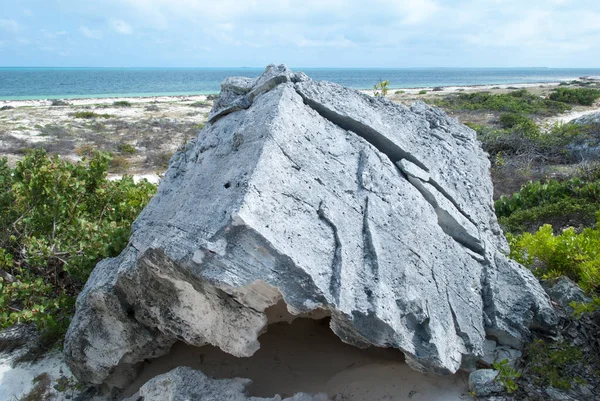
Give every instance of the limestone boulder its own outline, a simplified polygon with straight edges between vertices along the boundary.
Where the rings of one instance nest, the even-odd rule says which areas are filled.
[[[360,347],[392,347],[402,350],[412,368],[446,375],[481,357],[486,337],[518,349],[533,329],[549,330],[556,320],[548,297],[528,270],[506,258],[507,244],[494,215],[489,163],[472,130],[422,102],[409,108],[328,82],[316,82],[283,66],[271,66],[257,79],[232,78],[225,80],[206,126],[186,148],[174,156],[154,198],[134,223],[130,243],[120,256],[100,262],[77,300],[77,310],[66,338],[65,353],[72,371],[84,382],[122,387],[142,361],[164,354],[177,340],[198,346],[210,344],[238,357],[250,357],[260,346],[258,338],[270,322],[269,308],[283,301],[291,316],[330,316],[330,328],[344,342]]]

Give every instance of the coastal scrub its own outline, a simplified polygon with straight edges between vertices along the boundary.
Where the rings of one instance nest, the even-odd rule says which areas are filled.
[[[101,259],[118,255],[128,242],[131,224],[153,195],[157,187],[144,180],[136,184],[130,176],[110,182],[106,177],[111,157],[108,153],[95,152],[89,159],[74,164],[49,156],[42,149],[30,153],[14,167],[9,167],[6,158],[0,159],[0,327],[5,328],[17,323],[36,323],[52,343],[61,337],[68,326],[74,307],[74,299],[82,288],[95,264]]]

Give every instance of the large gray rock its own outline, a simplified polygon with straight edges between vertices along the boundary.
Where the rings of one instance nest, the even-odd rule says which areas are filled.
[[[64,352],[74,373],[85,382],[122,386],[141,361],[166,353],[176,340],[199,346],[211,344],[239,357],[251,356],[259,347],[258,337],[270,322],[265,310],[283,300],[292,316],[331,315],[330,327],[344,342],[358,346],[394,347],[403,351],[409,364],[417,370],[446,374],[456,372],[464,362],[481,358],[486,335],[512,347],[520,347],[532,327],[549,330],[556,320],[547,296],[529,271],[504,257],[508,245],[498,226],[493,209],[489,163],[472,130],[421,102],[409,108],[330,83],[313,81],[282,66],[269,66],[260,79],[227,79],[205,127],[195,142],[174,157],[155,197],[134,223],[131,241],[119,257],[100,262],[77,300],[77,311],[67,335]]]
[[[278,395],[271,398],[253,397],[247,395],[246,389],[251,383],[250,379],[238,378],[217,380],[209,378],[201,372],[188,367],[178,367],[169,372],[156,377],[144,384],[136,394],[122,401],[329,401],[328,397],[323,394],[310,395],[303,393],[298,393],[291,397],[283,399]]]

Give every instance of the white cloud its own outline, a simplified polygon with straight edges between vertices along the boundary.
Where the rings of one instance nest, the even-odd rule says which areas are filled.
[[[63,36],[68,34],[68,32],[63,30],[61,31],[52,32],[45,29],[41,29],[40,31],[45,38],[50,39],[55,39],[58,37]]]
[[[95,39],[101,39],[103,35],[101,31],[97,30],[91,29],[85,26],[81,26],[80,29],[81,34],[88,38]]]
[[[22,25],[17,22],[16,20],[12,19],[0,19],[0,29],[8,32],[15,33],[19,32],[23,29]]]
[[[133,31],[132,27],[129,24],[122,20],[118,19],[110,19],[109,22],[110,27],[116,32],[122,34],[131,34]]]

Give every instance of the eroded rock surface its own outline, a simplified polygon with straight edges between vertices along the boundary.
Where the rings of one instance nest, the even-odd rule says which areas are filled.
[[[446,375],[481,357],[486,336],[518,349],[532,328],[549,329],[556,319],[547,296],[529,271],[503,256],[508,246],[498,226],[493,209],[489,163],[472,130],[421,102],[409,108],[327,82],[315,82],[282,66],[270,66],[259,79],[230,78],[223,82],[221,95],[197,140],[175,155],[154,199],[136,220],[130,244],[119,257],[99,262],[77,302],[77,309],[64,348],[72,371],[85,382],[121,387],[140,362],[164,354],[178,340],[197,346],[212,344],[235,356],[250,356],[260,347],[257,339],[269,323],[265,310],[283,300],[291,315],[331,315],[331,328],[342,341],[360,347],[393,347],[402,350],[412,368]]]

